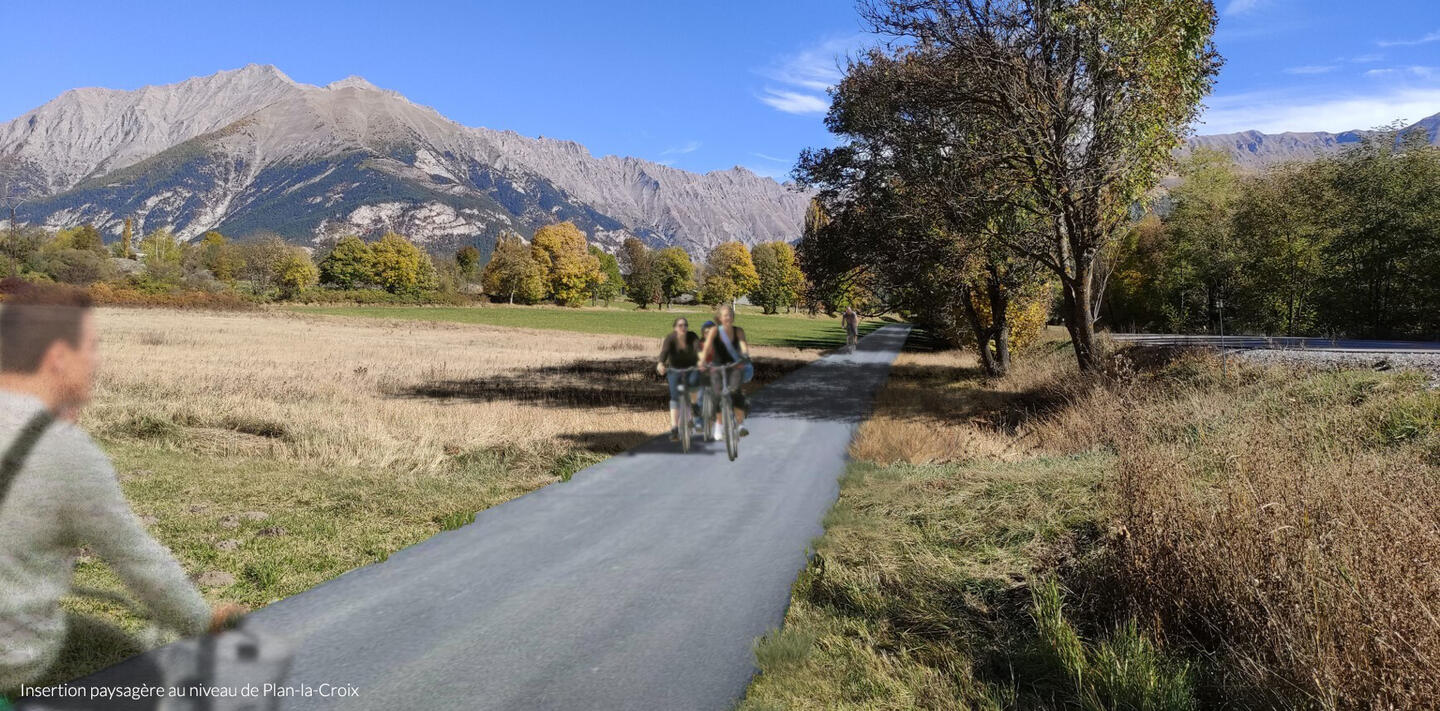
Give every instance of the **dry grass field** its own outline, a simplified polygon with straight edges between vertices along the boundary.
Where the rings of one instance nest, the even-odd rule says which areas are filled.
[[[1078,378],[1066,345],[1041,343],[1006,380],[985,380],[968,354],[904,353],[851,450],[856,460],[810,566],[797,581],[784,629],[757,642],[758,675],[744,709],[956,709],[1429,708],[1440,693],[1440,395],[1422,373],[1222,364],[1204,353],[1123,350],[1112,354],[1102,377]]]
[[[209,598],[257,606],[296,593],[468,520],[475,512],[553,482],[669,429],[664,382],[652,372],[661,332],[653,339],[458,324],[334,317],[288,313],[104,309],[99,312],[103,360],[95,400],[81,420],[113,458],[126,494],[149,528],[175,552]],[[755,388],[815,358],[814,351],[759,346]],[[119,588],[105,564],[82,555],[78,582],[89,587]],[[113,606],[80,599],[74,607],[135,629],[141,623]]]

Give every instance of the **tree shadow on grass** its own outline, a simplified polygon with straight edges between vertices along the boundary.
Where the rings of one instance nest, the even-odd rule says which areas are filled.
[[[470,379],[432,379],[417,383],[401,383],[382,386],[382,392],[389,396],[443,400],[464,400],[480,402],[506,402],[568,409],[591,408],[620,408],[636,411],[651,411],[668,409],[668,382],[654,371],[654,360],[646,357],[621,357],[606,359],[583,360],[563,365],[524,368],[489,377]],[[789,358],[760,358],[755,361],[755,379],[745,387],[747,391],[764,386],[808,364],[808,360]]]
[[[1029,423],[1056,415],[1071,404],[1071,393],[1057,383],[1045,384],[1019,391],[1012,391],[985,387],[988,377],[978,366],[902,365],[892,366],[886,411],[897,417],[932,421],[939,423],[969,422],[1014,435]],[[951,390],[957,386],[967,388],[964,397],[957,397]]]
[[[838,320],[830,325],[821,335],[795,336],[770,340],[766,340],[765,344],[780,347],[787,347],[808,350],[833,351],[842,348],[846,345],[846,337],[843,329]],[[861,322],[858,335],[862,338],[885,325],[885,323]]]

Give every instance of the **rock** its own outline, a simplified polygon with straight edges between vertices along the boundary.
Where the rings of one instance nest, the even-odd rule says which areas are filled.
[[[227,572],[221,571],[206,571],[195,578],[197,584],[203,587],[227,587],[234,584],[236,580],[235,576]]]
[[[222,528],[233,529],[238,528],[240,524],[238,517],[231,515],[226,515],[219,520],[219,524]]]
[[[272,526],[261,529],[256,535],[262,537],[278,537],[286,535],[288,533],[285,528],[278,526]]]

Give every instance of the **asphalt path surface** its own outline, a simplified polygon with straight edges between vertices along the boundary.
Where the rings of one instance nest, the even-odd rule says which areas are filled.
[[[1112,334],[1113,339],[1120,342],[1159,346],[1189,346],[1239,350],[1300,350],[1324,352],[1357,353],[1401,353],[1440,354],[1440,342],[1421,342],[1290,337],[1190,335],[1152,334]]]
[[[855,352],[828,355],[757,392],[738,460],[729,462],[722,443],[697,444],[688,455],[662,437],[575,474],[573,478],[480,512],[473,524],[449,531],[250,615],[246,628],[298,650],[284,684],[296,694],[279,700],[282,710],[459,709],[646,709],[695,711],[732,708],[754,674],[753,641],[782,622],[793,581],[806,562],[810,543],[823,532],[820,521],[835,499],[854,428],[866,415],[908,333],[908,326],[888,325],[863,338]],[[76,687],[159,684],[164,648],[75,682]],[[21,709],[152,708],[154,702],[90,704],[74,701],[21,704]],[[245,678],[243,670],[228,670],[231,680]]]

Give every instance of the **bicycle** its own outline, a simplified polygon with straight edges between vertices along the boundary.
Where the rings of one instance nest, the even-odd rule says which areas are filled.
[[[689,453],[694,425],[694,415],[689,396],[690,389],[689,378],[690,374],[700,372],[698,367],[671,369],[678,374],[677,383],[680,404],[677,410],[677,427],[682,453]],[[705,390],[702,386],[700,396],[704,398]]]
[[[238,690],[252,686],[259,690],[279,688],[284,682],[294,656],[292,647],[281,640],[248,628],[242,619],[226,632],[175,641],[177,636],[151,620],[135,640],[147,647],[159,647],[148,654],[150,665],[128,669],[128,674],[143,677],[126,679],[127,686],[139,684],[165,690],[165,694],[144,700],[136,699],[125,708],[144,706],[155,711],[272,711],[279,707],[279,695],[239,697]],[[116,604],[141,618],[152,619],[150,613],[125,595],[104,590],[80,587],[72,590],[73,595]],[[61,711],[74,708],[91,708],[92,699],[74,698],[19,700],[14,707],[18,711]],[[204,689],[227,689],[233,695],[219,695]],[[137,657],[124,664],[135,665]],[[177,689],[181,695],[170,695]]]
[[[737,458],[740,435],[733,402],[733,394],[742,384],[737,369],[742,369],[750,363],[744,360],[725,365],[712,367],[720,373],[719,389],[710,388],[716,402],[712,405],[707,398],[705,424],[706,428],[707,442],[710,438],[709,426],[715,416],[714,407],[719,406],[722,420],[722,430],[729,458],[732,462]]]

